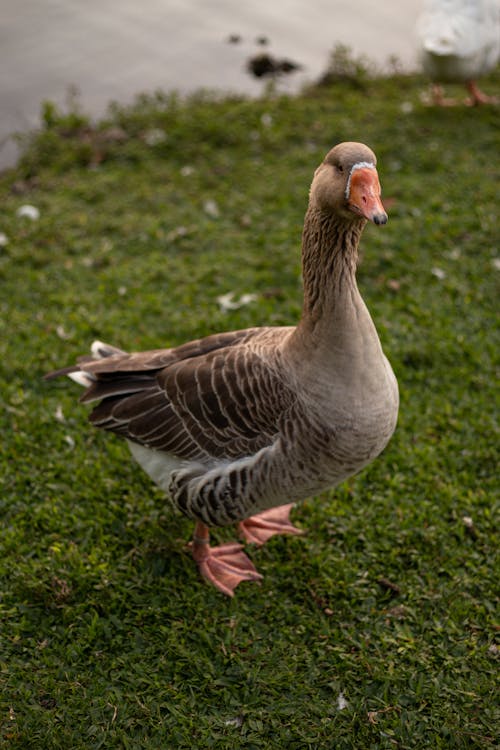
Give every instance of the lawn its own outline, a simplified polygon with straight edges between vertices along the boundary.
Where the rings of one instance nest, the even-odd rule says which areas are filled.
[[[46,103],[44,131],[26,144],[20,166],[0,176],[0,319],[1,441],[0,455],[0,739],[8,750],[90,750],[101,748],[260,750],[359,750],[496,747],[499,718],[495,693],[498,658],[498,393],[495,380],[499,362],[498,107],[435,109],[422,104],[423,80],[414,76],[377,77],[332,75],[330,83],[294,97],[269,94],[256,101],[201,94],[184,101],[173,95],[143,95],[132,108],[113,106],[104,120],[93,124],[74,108],[62,113]],[[78,386],[68,380],[43,381],[46,371],[72,363],[96,337],[128,350],[170,346],[217,331],[255,325],[295,323],[301,311],[300,236],[312,172],[332,145],[343,140],[362,140],[375,150],[390,223],[385,228],[366,227],[358,282],[400,383],[401,405],[397,431],[383,455],[354,479],[295,508],[293,520],[307,532],[303,537],[276,538],[250,554],[264,578],[261,585],[242,583],[231,601],[200,580],[187,548],[193,523],[176,513],[129,457],[126,444],[89,426]],[[223,310],[219,296],[257,295],[236,309]],[[483,83],[486,90],[500,90],[499,71]],[[25,204],[38,208],[38,219],[17,214]],[[216,539],[230,539],[233,529],[216,531]]]

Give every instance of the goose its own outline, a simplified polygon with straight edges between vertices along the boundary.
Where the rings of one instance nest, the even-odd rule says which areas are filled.
[[[363,468],[383,451],[395,429],[398,411],[398,385],[355,280],[359,240],[368,220],[379,226],[387,224],[374,152],[364,144],[346,141],[331,149],[313,175],[302,238],[303,309],[297,326],[259,327],[215,334],[171,348],[131,354],[97,340],[77,364],[46,374],[46,379],[67,374],[86,389],[80,400],[85,404],[97,402],[89,418],[93,426],[124,436],[135,459],[157,485],[169,495],[174,506],[196,523],[190,550],[202,576],[229,597],[240,582],[262,578],[238,542],[210,546],[210,528],[237,523],[244,541],[260,545],[276,534],[302,534],[289,518],[294,503],[333,487]]]
[[[493,69],[498,63],[500,52],[500,0],[427,0],[424,9],[417,22],[417,32],[420,56],[424,72],[433,80],[433,100],[436,105],[453,105],[455,101],[444,98],[441,83],[464,82],[470,94],[469,104],[496,103],[496,98],[485,95],[478,87],[476,79]]]

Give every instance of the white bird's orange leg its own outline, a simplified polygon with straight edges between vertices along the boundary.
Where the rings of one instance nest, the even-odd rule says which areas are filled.
[[[223,593],[231,597],[234,595],[234,590],[239,583],[246,580],[258,581],[263,578],[257,571],[250,559],[242,552],[243,546],[237,543],[231,543],[211,548],[209,542],[209,528],[199,521],[196,525],[191,548],[193,557],[198,565],[201,575],[204,577]]]
[[[433,84],[431,89],[432,93],[432,103],[437,106],[444,106],[442,107],[450,106],[454,106],[458,103],[456,99],[446,98],[444,95],[442,86],[439,84]]]
[[[293,503],[270,509],[249,518],[239,524],[239,531],[246,541],[259,545],[263,545],[271,537],[278,534],[289,534],[300,535],[304,533],[303,531],[294,526],[290,520],[290,512],[293,507]]]
[[[481,91],[474,80],[470,80],[472,81],[467,82],[466,87],[470,94],[470,99],[466,102],[472,106],[476,106],[482,104],[497,104],[498,100],[496,97],[490,96]]]

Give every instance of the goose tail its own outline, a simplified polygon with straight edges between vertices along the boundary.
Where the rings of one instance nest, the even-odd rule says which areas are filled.
[[[62,376],[68,376],[75,382],[84,387],[88,388],[96,381],[96,377],[92,374],[82,370],[80,365],[93,361],[103,359],[115,355],[123,355],[127,353],[122,350],[98,340],[91,344],[91,354],[80,358],[77,364],[52,371],[44,375],[44,380],[50,380]]]

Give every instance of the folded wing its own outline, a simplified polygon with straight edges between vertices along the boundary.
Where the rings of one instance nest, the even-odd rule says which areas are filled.
[[[284,381],[282,374],[265,361],[252,345],[263,329],[249,329],[245,331],[209,337],[174,349],[132,354],[114,353],[101,359],[80,361],[78,369],[92,380],[82,398],[83,402],[100,401],[89,417],[95,426],[117,433],[147,447],[172,454],[187,460],[232,459],[250,455],[273,442],[296,398]]]

